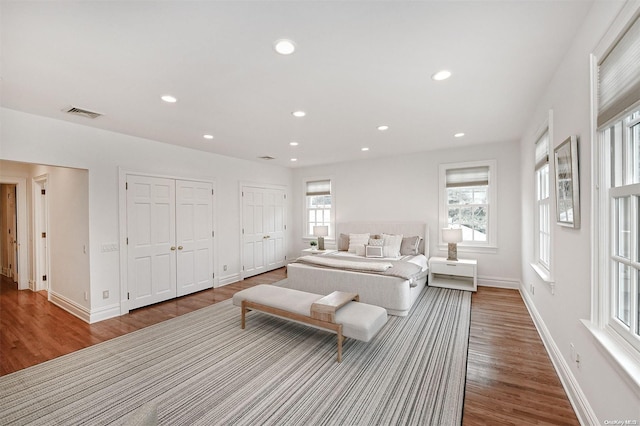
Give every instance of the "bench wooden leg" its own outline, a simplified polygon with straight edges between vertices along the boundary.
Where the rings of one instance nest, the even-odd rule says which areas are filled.
[[[245,329],[245,317],[247,308],[246,307],[246,302],[243,300],[241,303],[241,329]]]
[[[337,362],[341,363],[342,359],[342,347],[344,339],[343,335],[342,334],[342,327],[341,324],[337,332]]]

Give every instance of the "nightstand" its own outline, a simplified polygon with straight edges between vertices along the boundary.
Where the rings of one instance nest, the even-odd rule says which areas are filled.
[[[316,249],[309,248],[307,249],[302,250],[301,255],[301,256],[316,255],[320,255],[332,253],[336,251],[337,250],[331,249],[320,250]]]
[[[431,286],[470,291],[477,291],[477,260],[463,259],[459,259],[456,261],[450,261],[443,257],[431,257],[429,260],[429,276],[428,285]]]

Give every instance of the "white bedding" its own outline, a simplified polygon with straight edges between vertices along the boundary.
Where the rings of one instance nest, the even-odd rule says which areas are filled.
[[[417,255],[407,255],[398,257],[390,258],[383,257],[374,259],[378,261],[393,260],[403,260],[417,265],[421,267],[423,272],[426,272],[428,268],[428,260],[426,256],[422,254]],[[346,251],[334,251],[336,252],[327,253],[333,256],[338,256],[348,258],[352,257],[357,258],[365,258],[364,256],[360,256],[350,252]]]
[[[423,223],[383,223],[356,223],[338,224],[336,236],[342,233],[368,233],[380,235],[384,233],[409,236],[424,236],[419,248],[422,254],[395,258],[375,258],[370,260],[380,261],[405,259],[409,262],[416,264],[421,268],[420,279],[410,280],[392,276],[371,274],[346,270],[322,268],[300,263],[292,263],[288,265],[288,278],[283,286],[313,293],[327,295],[334,291],[340,291],[351,292],[359,294],[361,302],[384,307],[390,315],[407,316],[413,304],[426,285],[428,268],[429,246],[429,236],[428,227]],[[344,251],[340,251],[330,254],[346,258],[353,257],[364,258],[355,254]]]

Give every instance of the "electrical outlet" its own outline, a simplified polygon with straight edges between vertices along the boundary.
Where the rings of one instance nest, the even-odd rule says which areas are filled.
[[[226,271],[227,271],[228,267],[227,265],[223,265],[223,270]]]
[[[530,290],[532,295],[535,295],[535,287],[532,283],[530,286]]]
[[[84,294],[84,300],[87,301],[88,301],[88,292],[85,291]]]
[[[106,290],[104,291],[103,292],[103,299],[108,299],[109,297],[109,292],[110,291]]]

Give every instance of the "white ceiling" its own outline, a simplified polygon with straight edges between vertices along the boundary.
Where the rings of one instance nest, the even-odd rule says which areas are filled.
[[[519,141],[535,105],[591,7],[592,1],[289,1],[159,1],[45,2],[1,1],[2,106],[13,109],[187,147],[255,161],[264,154],[277,158],[269,162],[290,168],[483,143]],[[298,48],[292,56],[276,55],[273,42],[283,37],[294,40]],[[96,120],[66,114],[60,110],[71,105],[105,114]],[[444,68],[454,73],[448,81],[434,82],[429,76]],[[179,101],[170,105],[159,99],[162,94],[173,94]],[[308,116],[298,120],[290,115],[294,110],[305,110]],[[375,128],[383,123],[391,127],[384,133]],[[207,132],[216,136],[213,141],[202,139]],[[453,138],[456,132],[465,132],[465,138]],[[288,146],[294,140],[301,144],[296,148]]]

